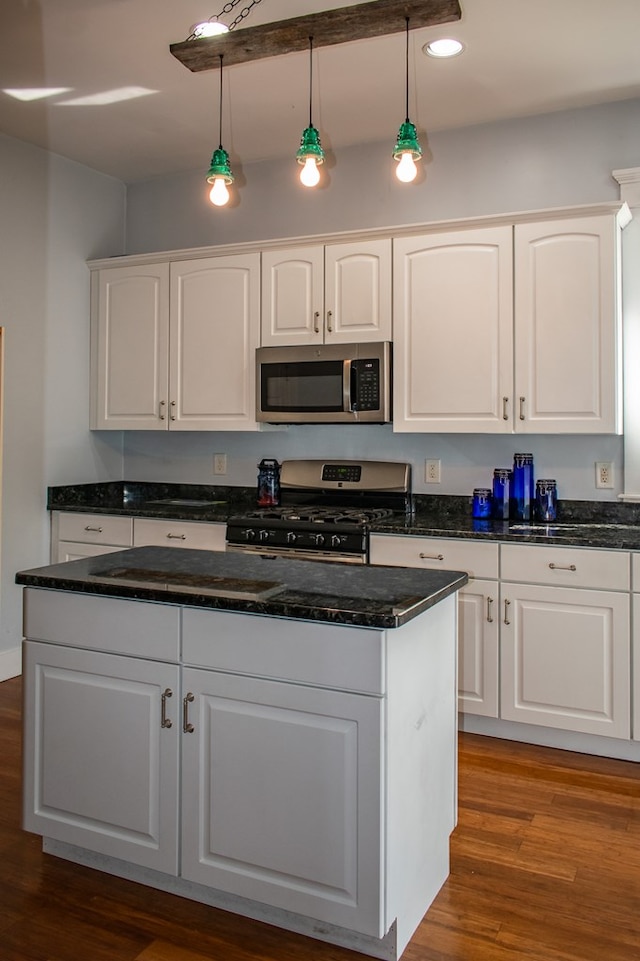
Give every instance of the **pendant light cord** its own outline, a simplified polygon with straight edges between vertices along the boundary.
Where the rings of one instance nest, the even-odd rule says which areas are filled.
[[[409,17],[406,17],[406,93],[406,122],[409,123]]]
[[[220,54],[220,79],[219,102],[219,148],[222,149],[222,117],[223,95],[222,77],[223,65],[223,54]]]
[[[312,62],[313,42],[313,38],[311,35],[309,38],[310,55],[309,68],[309,127],[313,127],[312,118],[312,103],[313,75]]]

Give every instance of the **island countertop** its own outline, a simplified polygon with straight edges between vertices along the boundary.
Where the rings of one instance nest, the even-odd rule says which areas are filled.
[[[349,564],[178,548],[138,547],[99,556],[18,572],[15,583],[31,587],[150,601],[155,602],[382,629],[399,627],[464,586],[469,581],[466,573]]]

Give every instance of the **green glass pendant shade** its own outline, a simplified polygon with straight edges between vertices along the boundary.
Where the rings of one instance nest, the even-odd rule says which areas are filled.
[[[319,132],[311,123],[304,131],[301,139],[301,143],[296,155],[297,163],[304,164],[309,157],[314,159],[318,165],[324,162],[325,154],[320,142]]]
[[[418,160],[422,155],[422,149],[417,138],[417,131],[415,125],[407,119],[400,127],[393,153],[394,159],[399,160],[404,153],[411,153],[413,160]]]
[[[227,184],[233,183],[234,177],[230,167],[229,156],[226,150],[220,145],[214,152],[212,157],[209,171],[207,177],[207,181],[211,183],[217,178],[223,177]]]

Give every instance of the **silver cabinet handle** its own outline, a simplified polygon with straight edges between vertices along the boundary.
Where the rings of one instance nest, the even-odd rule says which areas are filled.
[[[320,313],[321,312],[318,311],[314,312],[314,331],[315,333],[319,333],[320,329],[319,324]]]
[[[504,624],[508,626],[511,624],[510,620],[508,619],[509,609],[511,602],[505,599],[504,604]]]
[[[487,596],[487,606],[486,619],[488,623],[493,623],[492,607],[494,600],[491,596]]]
[[[560,565],[550,562],[548,566],[552,570],[563,570],[576,572],[577,568],[575,564],[565,565]]]
[[[84,529],[88,532],[93,532],[102,533],[104,528],[100,527],[96,527],[88,525],[86,525]]]
[[[503,396],[502,401],[503,411],[502,416],[505,421],[509,419],[508,414],[508,405],[509,399],[507,396]]]
[[[186,540],[186,536],[184,533],[180,534],[175,534],[170,532],[166,535],[168,539],[177,539]]]
[[[521,396],[519,399],[519,418],[521,421],[525,420],[524,407],[525,401],[525,397]]]
[[[193,724],[189,722],[188,716],[189,704],[195,700],[194,693],[188,692],[183,700],[183,733],[194,733],[194,728]]]
[[[163,399],[159,404],[159,419],[161,420],[165,420],[166,414],[165,416],[165,411],[164,409],[166,405],[166,403]]]
[[[332,311],[328,310],[326,315],[327,319],[327,330],[328,332],[332,332]]]
[[[161,696],[161,728],[172,728],[172,720],[166,716],[166,701],[174,695],[170,688],[166,688]]]
[[[444,555],[440,554],[429,554],[420,552],[418,557],[421,559],[431,559],[435,560],[440,561],[444,560]]]
[[[173,399],[170,403],[171,410],[170,419],[173,421],[177,420],[176,419],[175,409],[176,407],[176,403]]]

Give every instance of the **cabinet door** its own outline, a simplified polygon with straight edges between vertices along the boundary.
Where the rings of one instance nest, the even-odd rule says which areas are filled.
[[[255,411],[255,350],[258,345],[260,316],[259,253],[172,263],[171,265],[170,358],[170,388],[169,429],[190,430],[256,430]]]
[[[630,735],[630,694],[629,671],[630,655],[629,594],[517,584],[503,584],[501,590],[501,717],[506,720],[519,721],[561,729],[628,739]]]
[[[381,750],[383,703],[381,698],[190,669],[183,670],[184,693],[195,696],[188,717],[195,730],[183,737],[183,801],[182,875],[189,880],[376,937],[385,934],[382,897]]]
[[[618,275],[619,228],[613,214],[596,217],[515,225],[515,368],[517,411],[516,430],[531,433],[611,433],[621,429],[620,330]]]
[[[382,239],[366,243],[329,245],[325,249],[325,342],[347,342],[390,341],[392,336],[391,309],[391,240]]]
[[[632,732],[634,740],[640,741],[640,594],[632,594],[633,612],[633,650],[632,663],[633,717]]]
[[[51,563],[60,563],[90,557],[98,556],[123,550],[123,547],[117,547],[101,545],[87,544],[80,542],[73,542],[59,541],[52,545],[51,558]]]
[[[394,431],[473,432],[510,432],[512,428],[512,345],[513,329],[512,296],[512,227],[503,226],[402,238],[394,242]]]
[[[498,584],[494,581],[473,580],[458,593],[458,709],[465,713],[498,718],[499,643]]]
[[[324,337],[323,321],[324,317],[323,283],[324,275],[324,249],[321,245],[280,250],[266,251],[262,253],[262,306],[261,339],[262,346],[291,345],[313,343],[323,343]]]
[[[25,643],[25,755],[23,827],[29,831],[174,875],[177,871],[178,804],[178,666],[32,642]],[[165,697],[166,713],[173,725],[162,727],[162,694],[171,690],[172,698]]]
[[[92,275],[92,314],[91,429],[126,429],[165,430],[167,425],[166,412],[168,398],[169,264],[155,264],[145,266],[113,268],[98,271]]]

